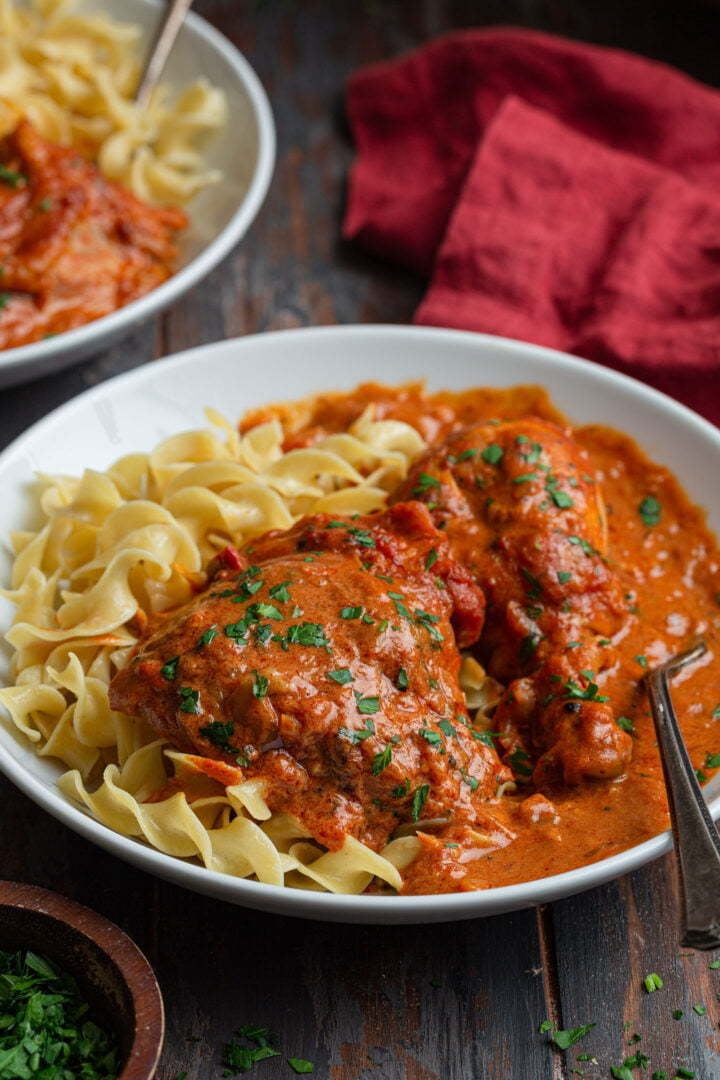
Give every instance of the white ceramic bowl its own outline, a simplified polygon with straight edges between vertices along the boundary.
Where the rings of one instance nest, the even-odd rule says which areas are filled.
[[[125,307],[81,327],[38,342],[0,352],[0,387],[53,372],[99,351],[140,323],[167,307],[209,274],[242,238],[262,206],[272,175],[275,157],[275,127],[267,96],[253,69],[229,40],[198,16],[190,12],[175,43],[163,79],[179,88],[202,74],[226,93],[229,107],[228,125],[207,145],[207,166],[222,170],[224,179],[201,192],[189,205],[190,226],[181,239],[178,270],[159,287]],[[116,19],[142,26],[146,44],[150,41],[165,4],[159,0],[80,0],[77,10],[93,12],[101,9]]]
[[[707,477],[720,473],[720,432],[683,406],[635,381],[593,364],[539,347],[488,336],[424,328],[367,326],[284,331],[209,345],[140,368],[91,389],[39,422],[0,455],[0,539],[28,521],[27,485],[35,470],[76,473],[87,467],[104,468],[120,455],[149,448],[171,433],[205,424],[202,407],[211,405],[233,419],[253,405],[333,388],[349,388],[366,379],[396,383],[424,377],[433,389],[539,383],[546,387],[557,405],[578,422],[604,422],[633,434],[653,458],[671,468],[697,503],[708,499]],[[432,922],[484,916],[545,902],[595,886],[638,867],[670,849],[671,841],[667,832],[615,856],[577,870],[522,884],[469,893],[412,897],[338,896],[276,887],[235,879],[165,855],[110,831],[63,798],[54,786],[59,767],[40,757],[7,726],[0,724],[0,769],[33,800],[77,832],[145,870],[200,892],[256,909],[334,921],[392,923]],[[712,813],[720,817],[720,783],[710,785]],[[0,629],[6,630],[13,612],[4,600],[0,605]],[[720,532],[720,504],[708,507],[711,526]],[[0,581],[7,581],[9,556],[0,552]],[[7,681],[7,656],[3,657],[0,682]]]

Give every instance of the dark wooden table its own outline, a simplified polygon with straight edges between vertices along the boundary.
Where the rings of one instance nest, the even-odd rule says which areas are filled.
[[[132,935],[154,963],[165,997],[169,1026],[159,1080],[211,1080],[222,1075],[220,1047],[237,1025],[269,1024],[288,1055],[312,1059],[322,1080],[561,1080],[584,1068],[586,1077],[604,1077],[638,1048],[650,1056],[651,1071],[683,1065],[705,1080],[720,1078],[719,971],[708,969],[709,956],[684,953],[677,944],[678,902],[672,863],[668,858],[611,885],[539,910],[459,924],[398,928],[325,925],[256,914],[182,891],[128,867],[66,830],[0,778],[2,876],[58,889],[114,919]],[[255,66],[273,102],[279,138],[277,171],[266,205],[241,247],[181,304],[107,353],[80,367],[0,394],[0,441],[3,445],[52,408],[99,381],[164,354],[234,335],[305,324],[408,321],[422,293],[423,283],[348,248],[337,241],[345,177],[352,152],[342,125],[341,94],[346,74],[367,61],[389,57],[453,27],[513,22],[631,49],[671,62],[708,81],[717,79],[718,12],[713,3],[660,3],[647,0],[430,0],[421,3],[360,0],[198,0],[196,7],[240,47]],[[567,1054],[553,1054],[537,1027],[545,1017],[564,1028],[595,1021],[593,1033]],[[293,1075],[282,1058],[258,1064],[256,1073],[269,1079]],[[642,977],[657,971],[666,983],[660,992],[645,994]],[[599,1065],[575,1060],[581,1051],[592,1052]]]

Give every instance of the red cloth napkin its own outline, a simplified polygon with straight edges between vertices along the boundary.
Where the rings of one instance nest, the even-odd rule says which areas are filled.
[[[566,41],[529,31],[500,29],[453,34],[401,60],[359,71],[348,84],[348,113],[359,151],[352,173],[343,235],[418,271],[433,274],[429,290],[415,317],[417,322],[486,331],[537,342],[599,360],[648,381],[720,423],[720,94],[665,66],[624,52]]]

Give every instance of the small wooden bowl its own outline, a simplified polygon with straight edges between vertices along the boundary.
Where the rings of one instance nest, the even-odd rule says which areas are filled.
[[[47,958],[75,978],[101,1024],[116,1033],[123,1067],[118,1080],[151,1080],[155,1075],[164,1037],[164,1009],[159,987],[148,961],[131,939],[114,924],[87,908],[58,894],[37,887],[0,880],[0,950],[11,951],[29,949]]]

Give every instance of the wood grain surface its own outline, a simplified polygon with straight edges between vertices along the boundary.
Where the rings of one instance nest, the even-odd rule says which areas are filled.
[[[677,942],[678,898],[672,862],[665,859],[626,879],[539,910],[462,924],[388,928],[324,925],[256,914],[180,890],[128,867],[66,830],[0,778],[0,875],[60,890],[118,922],[138,943],[154,964],[165,996],[168,1031],[159,1079],[213,1080],[222,1076],[221,1045],[240,1024],[270,1025],[285,1055],[314,1060],[316,1077],[331,1080],[567,1080],[572,1076],[605,1077],[638,1049],[652,1058],[650,1067],[631,1072],[635,1078],[683,1065],[703,1080],[720,1080],[719,971],[708,968],[711,956],[683,953]],[[699,78],[716,81],[720,8],[707,0],[659,3],[652,0],[363,0],[198,0],[195,7],[237,44],[251,60],[271,97],[278,129],[278,163],[269,198],[245,241],[205,282],[167,314],[81,367],[0,394],[0,443],[5,444],[43,414],[89,386],[169,352],[231,336],[289,326],[366,321],[407,322],[422,294],[424,283],[353,250],[338,240],[345,176],[353,154],[342,119],[342,87],[347,74],[362,63],[393,56],[454,27],[512,22],[635,50],[677,65]],[[595,1021],[593,1032],[566,1053],[554,1053],[537,1026],[546,1018],[565,1028]],[[255,1074],[271,1079],[294,1076],[283,1057],[259,1063]],[[658,972],[666,985],[651,995],[643,990],[643,977]],[[583,1052],[594,1054],[597,1064],[576,1059]]]

